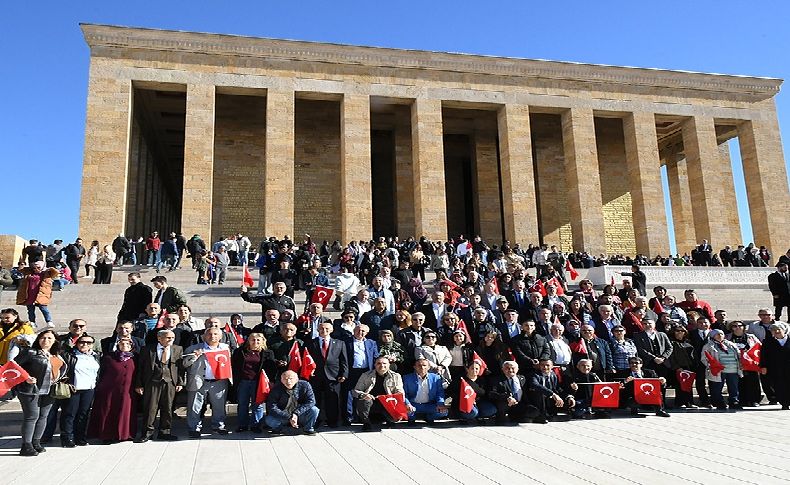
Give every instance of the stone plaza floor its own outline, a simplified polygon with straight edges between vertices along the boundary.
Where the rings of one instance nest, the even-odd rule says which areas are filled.
[[[20,414],[11,403],[0,408],[0,484],[131,484],[387,484],[602,484],[777,484],[790,482],[790,465],[784,452],[790,444],[790,412],[779,411],[777,406],[765,406],[753,410],[737,412],[698,411],[676,412],[668,419],[649,415],[640,419],[617,413],[613,419],[499,426],[461,426],[444,422],[432,427],[408,427],[402,424],[379,432],[358,432],[359,428],[322,431],[313,437],[300,434],[277,436],[232,433],[226,436],[206,435],[200,440],[185,439],[184,419],[177,420],[175,432],[183,438],[177,442],[124,443],[60,449],[57,436],[44,454],[34,458],[18,457]]]

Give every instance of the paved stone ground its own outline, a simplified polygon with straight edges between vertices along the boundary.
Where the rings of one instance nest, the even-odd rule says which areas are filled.
[[[0,461],[3,468],[0,484],[62,483],[93,484],[288,484],[486,484],[540,483],[545,484],[607,484],[618,483],[649,484],[685,483],[692,484],[771,484],[788,483],[790,463],[767,450],[785,450],[790,444],[789,413],[767,406],[755,410],[734,413],[701,411],[677,412],[669,419],[656,417],[564,422],[498,427],[470,427],[441,424],[431,428],[400,425],[382,431],[367,433],[345,430],[319,432],[318,436],[288,435],[273,437],[244,433],[167,443],[96,445],[72,449],[53,447],[35,459],[16,456],[19,447],[18,430],[8,431],[20,419],[16,412],[1,412]],[[185,436],[181,419],[175,430]]]

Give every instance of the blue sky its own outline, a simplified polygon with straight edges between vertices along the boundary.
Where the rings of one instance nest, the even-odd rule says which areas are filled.
[[[790,78],[790,30],[787,25],[790,3],[776,1],[758,9],[736,1],[590,2],[422,2],[297,2],[238,2],[164,1],[123,2],[23,2],[8,2],[3,9],[0,78],[0,178],[5,188],[0,207],[0,234],[17,234],[49,241],[55,238],[72,239],[77,235],[89,52],[77,24],[84,22],[393,47],[722,73]],[[743,237],[749,243],[751,233],[739,155],[734,149],[733,162]],[[790,99],[786,88],[776,97],[785,145],[790,139]]]

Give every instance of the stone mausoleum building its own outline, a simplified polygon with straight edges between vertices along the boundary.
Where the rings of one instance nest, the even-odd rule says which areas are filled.
[[[755,243],[784,253],[790,245],[790,198],[774,99],[782,80],[775,79],[369,47],[99,25],[81,25],[91,53],[80,228],[82,238],[109,242],[120,232],[134,236],[174,230],[211,239],[241,231],[255,240],[268,235],[299,237],[307,231],[316,239],[357,240],[381,235],[418,236],[440,239],[459,234],[480,234],[489,241],[540,242],[588,252],[667,254],[669,249],[664,200],[670,198],[678,250],[686,251],[704,237],[716,247],[741,241],[728,141],[737,138],[742,159]],[[665,169],[670,193],[662,191],[661,168]]]

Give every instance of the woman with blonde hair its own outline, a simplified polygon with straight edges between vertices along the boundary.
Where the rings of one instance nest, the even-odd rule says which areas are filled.
[[[258,384],[261,372],[265,373],[273,386],[276,381],[277,368],[274,353],[268,349],[265,337],[262,333],[252,332],[242,346],[235,350],[231,358],[231,365],[234,389],[238,405],[238,425],[237,432],[243,432],[250,430],[254,433],[261,433],[261,427],[264,411],[262,404],[256,398]]]

